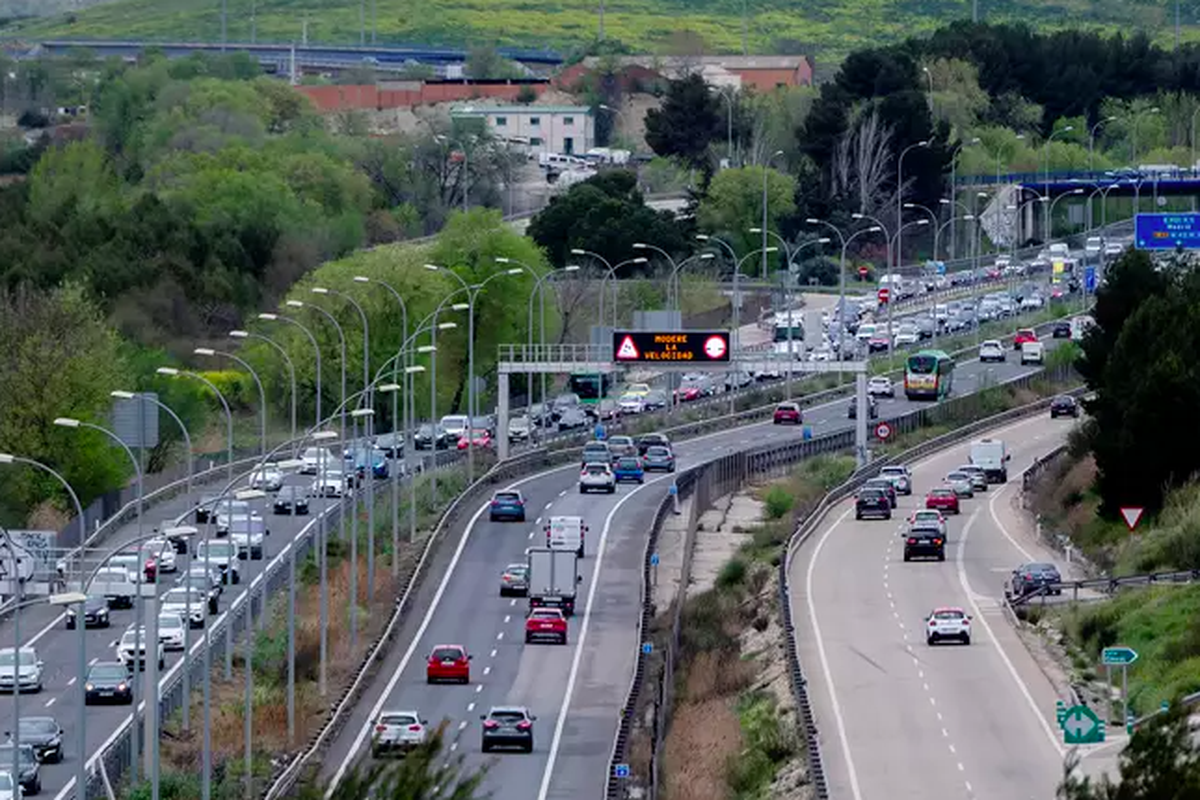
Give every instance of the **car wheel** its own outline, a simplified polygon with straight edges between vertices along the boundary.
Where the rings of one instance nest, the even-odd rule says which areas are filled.
[[[534,748],[532,742],[530,742],[530,743],[526,745],[524,749],[526,753],[532,753]]]
[[[489,518],[490,522],[495,522],[499,521],[499,519],[495,514],[491,514]]]
[[[861,513],[856,512],[856,520],[860,521],[864,518],[863,517]]]
[[[892,517],[892,515],[890,511],[889,511],[885,513],[884,518],[886,520],[890,520]]]
[[[938,554],[938,561],[940,562],[944,562],[945,560],[945,555],[944,551]]]
[[[69,630],[75,630],[75,624],[72,619],[73,618],[68,618],[66,624],[66,628]]]
[[[165,667],[165,659],[159,659],[158,662],[158,667],[159,671],[162,671]]]
[[[522,522],[523,524],[526,520],[526,517],[524,513],[522,513],[517,519],[518,522]]]
[[[525,642],[526,644],[530,644],[532,642],[532,638],[529,634],[525,634]]]
[[[909,562],[911,561],[911,557],[909,553],[905,552],[903,556],[903,561],[905,562]]]
[[[485,742],[481,742],[481,750],[484,754],[490,752],[490,746]]]
[[[935,640],[931,637],[927,637],[927,645],[931,647],[935,644]]]
[[[27,794],[40,794],[42,789],[39,778],[32,786]]]
[[[962,637],[962,641],[964,645],[970,645],[971,640],[970,635],[965,635]]]

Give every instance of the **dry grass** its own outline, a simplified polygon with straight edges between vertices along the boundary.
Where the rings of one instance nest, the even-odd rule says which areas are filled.
[[[739,719],[734,707],[736,696],[713,696],[703,700],[677,703],[665,745],[664,771],[665,775],[665,797],[669,800],[724,800],[730,795],[726,779],[727,764],[742,750],[742,737]],[[691,697],[694,682],[698,684],[706,680],[705,670],[692,669],[685,691]],[[705,687],[696,685],[697,695],[705,694]]]
[[[319,586],[305,586],[297,593],[296,634],[296,728],[294,741],[288,741],[286,699],[286,597],[276,598],[270,609],[271,618],[265,631],[257,634],[254,668],[253,731],[257,780],[264,781],[270,775],[269,760],[302,749],[326,721],[333,701],[341,695],[367,651],[386,626],[400,583],[392,579],[390,558],[376,558],[376,599],[373,609],[364,608],[367,577],[365,559],[361,554],[358,567],[359,625],[356,647],[351,647],[349,631],[350,563],[348,559],[329,564],[329,635],[328,698],[320,697],[318,690],[320,639]],[[224,763],[229,771],[241,774],[243,749],[245,670],[241,655],[245,637],[235,653],[232,681],[224,681],[221,662],[215,663],[212,675],[213,750],[214,772]],[[164,727],[162,754],[164,768],[192,774],[200,769],[202,741],[200,726],[194,722],[190,733],[183,733],[177,717]],[[411,571],[424,543],[420,540],[414,544],[403,543],[400,552],[400,577]],[[191,714],[195,722],[203,712],[202,702],[194,702]]]

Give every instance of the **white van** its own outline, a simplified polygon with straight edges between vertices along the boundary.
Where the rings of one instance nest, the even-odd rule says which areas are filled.
[[[1006,443],[1002,440],[986,438],[972,442],[970,453],[970,463],[982,469],[989,483],[1007,483],[1007,466],[1012,456],[1007,452]]]
[[[547,539],[547,547],[553,550],[574,550],[578,558],[584,557],[585,549],[585,539],[588,528],[580,516],[556,516],[551,517],[545,528]]]
[[[1040,365],[1044,363],[1044,344],[1041,342],[1023,342],[1021,349],[1021,357],[1020,361],[1021,365],[1036,364]]]

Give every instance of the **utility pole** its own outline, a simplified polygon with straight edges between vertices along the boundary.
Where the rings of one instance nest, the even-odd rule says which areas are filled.
[[[743,0],[742,7],[742,52],[743,56],[748,56],[748,0]]]
[[[598,39],[602,41],[605,39],[605,0],[600,0],[599,9],[599,14]]]
[[[978,0],[973,0],[973,17],[972,15],[973,23],[979,23],[979,15]]]

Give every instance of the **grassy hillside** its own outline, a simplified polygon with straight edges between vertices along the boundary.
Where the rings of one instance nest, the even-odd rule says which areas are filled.
[[[708,52],[741,52],[743,0],[376,0],[379,41],[455,45],[488,44],[568,50],[595,37],[599,3],[607,2],[606,32],[639,51],[670,52],[679,32],[689,31],[702,37]],[[971,0],[748,0],[751,52],[803,52],[831,62],[853,49],[925,32],[971,13]],[[61,13],[9,24],[0,31],[3,36],[218,40],[220,0],[115,0],[68,15]],[[1163,40],[1171,38],[1174,5],[1168,0],[979,0],[980,16],[989,21],[1023,20],[1042,28],[1069,24],[1109,30],[1144,30]],[[361,0],[228,0],[229,40],[249,41],[251,3],[256,3],[258,40],[290,41],[301,37],[301,20],[308,17],[310,42],[358,43]],[[372,0],[363,0],[369,29]]]

